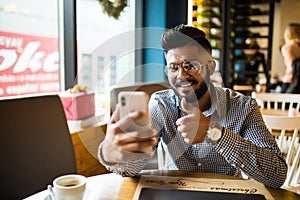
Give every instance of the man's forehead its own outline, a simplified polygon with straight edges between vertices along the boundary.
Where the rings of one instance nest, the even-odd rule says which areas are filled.
[[[166,59],[170,61],[175,60],[183,61],[185,60],[196,59],[203,62],[211,59],[209,55],[206,50],[197,48],[198,47],[192,46],[183,46],[185,47],[180,47],[173,49],[169,50],[167,54],[166,55]]]

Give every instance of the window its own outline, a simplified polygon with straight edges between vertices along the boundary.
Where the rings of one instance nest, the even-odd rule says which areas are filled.
[[[0,86],[0,97],[13,96],[27,94],[59,91],[60,87],[60,78],[58,30],[58,1],[48,0],[41,1],[37,0],[1,0],[0,3]]]
[[[60,59],[59,48],[60,43],[59,38],[59,34],[63,34],[61,23],[64,20],[59,18],[63,9],[63,0],[0,0],[0,97],[47,92],[57,92],[65,89],[64,78],[63,74],[64,58]],[[133,31],[135,26],[135,0],[128,1],[128,6],[122,11],[118,20],[105,14],[98,0],[76,0],[77,38],[76,44],[77,48],[77,63],[78,75],[77,80],[74,80],[74,85],[78,82],[79,85],[88,86],[91,92],[95,92],[96,101],[97,103],[96,108],[109,110],[109,90],[119,84],[124,85],[128,85],[134,83],[134,62],[135,58],[134,43],[134,38],[130,31]]]
[[[96,0],[77,0],[77,26],[78,58],[82,58],[78,62],[78,84],[90,88],[91,92],[95,92],[96,111],[100,112],[104,109],[109,112],[110,92],[111,88],[121,85],[129,85],[135,82],[134,70],[135,66],[134,59],[135,59],[134,52],[134,38],[132,34],[135,26],[135,11],[135,1],[133,0],[128,1],[128,5],[121,13],[119,19],[115,19],[104,13],[100,3]]]

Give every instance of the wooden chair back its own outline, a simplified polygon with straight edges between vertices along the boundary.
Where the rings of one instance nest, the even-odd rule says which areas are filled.
[[[263,109],[275,109],[275,110],[279,109],[284,110],[288,110],[294,108],[299,111],[300,105],[300,94],[296,94],[278,93],[260,93],[252,92],[251,96],[253,97],[251,98],[255,98],[259,106]]]
[[[290,116],[279,116],[263,115],[263,118],[267,126],[276,139],[279,147],[286,157],[286,162],[288,166],[288,171],[287,178],[284,184],[284,187],[294,187],[300,185],[299,181],[299,175],[300,171],[299,166],[299,162],[300,156],[299,158],[300,150],[299,140],[300,120],[300,116],[288,117]],[[281,135],[277,135],[279,129]]]
[[[111,106],[111,111],[112,113],[115,109],[117,102],[118,104],[117,100],[118,94],[122,91],[142,91],[146,92],[149,96],[150,97],[153,93],[157,91],[166,89],[170,88],[170,86],[168,82],[156,82],[154,83],[141,83],[133,85],[120,87],[113,88],[110,95],[111,99],[110,104],[111,102],[110,108]]]

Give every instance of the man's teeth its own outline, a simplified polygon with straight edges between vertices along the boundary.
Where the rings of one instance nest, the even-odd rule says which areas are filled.
[[[180,86],[185,87],[191,86],[191,83],[186,83],[188,84],[183,84]]]

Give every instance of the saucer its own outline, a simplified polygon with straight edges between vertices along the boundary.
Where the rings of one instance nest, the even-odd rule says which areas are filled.
[[[82,200],[101,200],[101,198],[94,192],[90,190],[86,190],[85,194]],[[46,195],[43,199],[44,200],[54,200],[49,193],[48,191]]]

